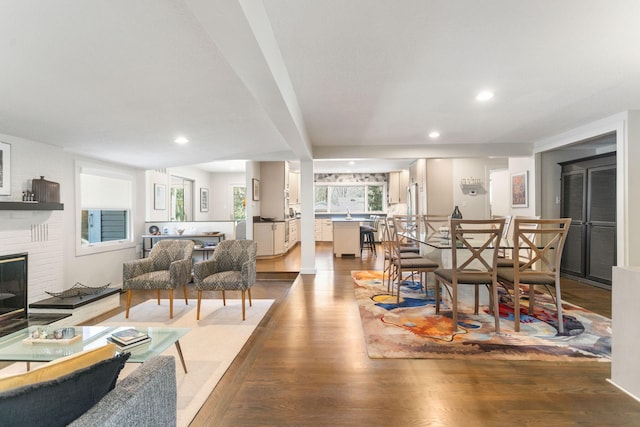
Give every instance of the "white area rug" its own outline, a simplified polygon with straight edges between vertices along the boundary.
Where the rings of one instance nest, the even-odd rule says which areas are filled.
[[[219,381],[271,306],[275,300],[261,300],[253,299],[253,306],[249,308],[247,300],[246,320],[242,321],[241,300],[227,300],[227,305],[223,307],[222,300],[212,299],[202,300],[200,321],[196,320],[197,300],[190,300],[189,305],[179,299],[174,299],[174,318],[169,320],[169,311],[168,300],[162,300],[159,306],[156,299],[150,300],[131,308],[129,319],[125,319],[124,312],[105,321],[101,325],[142,327],[143,326],[186,327],[192,329],[179,341],[188,371],[185,375],[176,349],[173,345],[162,354],[175,356],[177,387],[177,426],[188,426]],[[14,363],[0,371],[0,375],[24,372],[25,363]],[[123,378],[138,367],[138,363],[127,363],[118,379]],[[39,363],[32,363],[32,367],[39,366]]]
[[[253,306],[249,307],[247,300],[246,320],[242,322],[241,300],[227,300],[226,307],[222,305],[222,300],[202,300],[200,321],[196,320],[197,301],[193,300],[186,306],[184,300],[174,299],[174,319],[169,319],[168,300],[161,300],[161,305],[157,305],[157,300],[150,300],[131,308],[129,319],[125,319],[124,312],[100,324],[107,325],[154,326],[193,328],[179,341],[188,371],[185,375],[174,345],[165,351],[163,355],[173,355],[176,360],[177,388],[177,426],[188,426],[220,379],[226,371],[275,300],[261,300],[253,299]],[[137,364],[130,363],[125,366],[121,378],[136,368]]]

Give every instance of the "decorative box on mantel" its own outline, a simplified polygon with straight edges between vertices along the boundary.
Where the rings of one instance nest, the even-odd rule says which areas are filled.
[[[35,201],[43,203],[60,203],[60,184],[55,182],[45,180],[43,175],[38,179],[32,179],[32,191],[35,197]]]

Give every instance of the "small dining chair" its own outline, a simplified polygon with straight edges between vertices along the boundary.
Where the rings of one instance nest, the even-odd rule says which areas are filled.
[[[435,269],[436,287],[436,314],[440,312],[440,300],[441,284],[450,295],[452,310],[453,334],[457,333],[458,323],[458,288],[462,285],[470,285],[475,287],[474,315],[479,313],[479,286],[485,286],[489,291],[489,307],[494,316],[496,334],[500,332],[499,312],[497,290],[498,285],[497,276],[497,257],[505,221],[503,217],[502,219],[477,220],[450,219],[452,267]]]
[[[559,333],[564,334],[561,292],[560,268],[562,253],[571,221],[571,218],[548,219],[528,219],[515,217],[514,222],[514,250],[527,252],[531,254],[527,260],[521,260],[517,257],[513,257],[512,265],[508,267],[499,267],[498,272],[498,280],[509,292],[512,297],[514,308],[514,329],[517,333],[520,329],[520,304],[522,285],[528,286],[529,300],[529,314],[533,316],[535,309],[535,286],[544,286],[551,296],[556,306]],[[550,286],[555,287],[555,295],[550,291]]]

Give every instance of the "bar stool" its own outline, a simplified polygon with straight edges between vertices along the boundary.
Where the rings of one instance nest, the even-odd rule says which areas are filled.
[[[375,244],[375,233],[378,229],[380,218],[378,215],[370,215],[370,225],[360,225],[360,244],[361,256],[364,249],[368,249],[376,256],[377,256]]]

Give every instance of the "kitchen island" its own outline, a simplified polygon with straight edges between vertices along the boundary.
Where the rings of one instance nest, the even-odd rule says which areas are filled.
[[[357,219],[355,218],[349,219],[345,217],[343,218],[336,218],[332,219],[333,227],[333,250],[334,256],[339,257],[347,256],[360,257],[360,227],[361,221],[368,221],[368,219]]]

